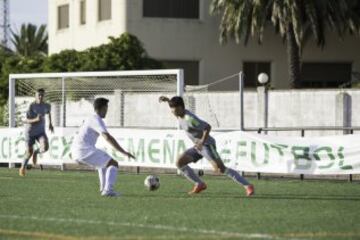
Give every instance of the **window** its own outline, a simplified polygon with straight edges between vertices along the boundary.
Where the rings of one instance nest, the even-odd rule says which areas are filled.
[[[59,31],[61,29],[69,28],[69,5],[67,4],[65,5],[58,6],[58,27]]]
[[[199,62],[197,61],[187,61],[169,60],[164,60],[163,63],[164,67],[170,69],[175,69],[180,68],[184,70],[184,79],[185,85],[198,85],[199,83]]]
[[[271,75],[271,62],[252,62],[248,61],[250,62],[244,62],[243,65],[243,69],[245,77],[244,82],[245,87],[256,87],[259,85],[258,80],[258,75],[261,73],[266,73],[269,77],[269,81],[271,81],[270,77]]]
[[[340,85],[351,81],[351,75],[352,67],[351,63],[314,63],[306,62],[302,64],[301,75],[301,81],[300,86],[303,88],[336,88]]]
[[[143,16],[146,17],[170,18],[176,18],[195,19],[199,19],[199,0],[143,0]]]
[[[111,8],[112,10],[111,4],[111,0],[98,0],[98,19],[99,21],[110,20],[111,18]]]
[[[80,25],[82,25],[86,24],[86,0],[82,0],[81,2],[80,0]]]

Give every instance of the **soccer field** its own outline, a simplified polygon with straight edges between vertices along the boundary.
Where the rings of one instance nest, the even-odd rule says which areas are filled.
[[[246,197],[243,189],[227,178],[215,176],[204,176],[209,188],[204,192],[195,196],[188,196],[187,191],[192,187],[184,178],[172,175],[160,175],[161,187],[157,192],[148,192],[143,185],[144,175],[119,174],[116,189],[122,192],[123,196],[119,198],[102,198],[98,191],[98,177],[96,172],[67,172],[30,170],[25,178],[19,177],[16,169],[0,169],[0,239],[56,239],[60,240],[91,239],[360,239],[360,185],[356,183],[319,181],[279,180],[250,180],[256,186],[256,195],[250,198]]]

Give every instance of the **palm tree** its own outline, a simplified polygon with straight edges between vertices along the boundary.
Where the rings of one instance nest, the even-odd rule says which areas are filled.
[[[264,30],[270,23],[274,26],[276,30],[286,42],[291,87],[296,88],[300,87],[301,57],[301,53],[305,43],[309,37],[313,37],[316,41],[317,45],[322,48],[325,44],[325,34],[327,30],[336,31],[341,39],[345,34],[360,34],[360,23],[359,0],[213,0],[209,11],[213,14],[222,14],[220,26],[220,42],[224,44],[229,36],[235,39],[238,44],[243,39],[245,46],[250,37],[257,37],[259,43],[262,43]]]
[[[22,56],[27,57],[39,54],[46,55],[48,50],[48,43],[47,45],[48,36],[46,30],[46,25],[41,25],[38,29],[36,25],[28,23],[29,24],[22,24],[21,27],[20,33],[15,33],[11,31],[12,36],[11,40],[14,45],[16,53]]]

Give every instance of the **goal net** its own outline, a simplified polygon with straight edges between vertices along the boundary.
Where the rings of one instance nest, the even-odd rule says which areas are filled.
[[[184,96],[185,102],[188,108],[209,123],[213,129],[223,130],[230,129],[240,129],[241,120],[240,117],[241,108],[240,99],[241,92],[239,86],[240,73],[230,75],[205,85],[193,86],[186,86]]]
[[[166,105],[157,103],[160,95],[183,95],[183,70],[179,69],[167,70],[125,71],[103,72],[56,73],[30,74],[14,74],[9,76],[9,127],[16,127],[21,126],[27,109],[30,103],[33,102],[36,90],[42,88],[45,90],[45,101],[51,104],[51,112],[54,126],[65,127],[76,127],[80,125],[85,118],[93,113],[92,103],[96,97],[104,97],[110,100],[108,112],[105,122],[110,127],[153,128],[175,128],[176,124]]]

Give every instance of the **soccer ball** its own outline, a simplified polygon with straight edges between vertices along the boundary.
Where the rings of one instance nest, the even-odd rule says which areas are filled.
[[[152,191],[157,190],[160,186],[160,182],[159,177],[158,177],[154,175],[150,175],[145,178],[144,183],[145,187],[150,191]]]

